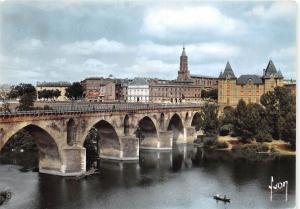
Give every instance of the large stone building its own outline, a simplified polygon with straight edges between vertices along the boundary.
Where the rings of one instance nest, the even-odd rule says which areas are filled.
[[[292,94],[295,95],[296,95],[296,80],[291,79],[289,80],[284,80],[284,86],[290,89]]]
[[[83,80],[81,83],[83,85],[84,91],[84,96],[86,101],[93,102],[106,102],[125,101],[127,98],[127,87],[129,80],[127,79],[119,79],[111,78],[95,77],[91,77]]]
[[[158,102],[170,103],[193,102],[201,102],[201,90],[204,89],[208,90],[217,88],[218,79],[213,77],[204,76],[190,75],[190,72],[188,68],[188,57],[186,53],[184,46],[182,53],[180,57],[180,64],[177,78],[176,80],[172,80],[150,79],[150,101],[155,103]]]
[[[263,76],[249,74],[245,75],[241,75],[238,79],[235,75],[229,62],[227,62],[224,72],[220,73],[218,81],[218,103],[221,107],[230,106],[236,106],[241,98],[247,103],[260,103],[260,99],[261,95],[269,91],[271,91],[277,86],[283,86],[283,77],[279,69],[278,72],[271,59],[268,64],[266,69],[263,70]]]
[[[70,82],[63,81],[59,81],[61,82],[37,82],[36,88],[37,92],[44,90],[59,90],[60,92],[60,96],[54,99],[56,101],[65,101],[69,100],[65,95],[67,86],[68,87],[72,85],[71,84]],[[37,101],[41,101],[44,99],[37,97]]]
[[[143,103],[149,102],[149,85],[148,81],[144,78],[134,78],[133,80],[128,83],[127,98],[127,102],[145,102]]]

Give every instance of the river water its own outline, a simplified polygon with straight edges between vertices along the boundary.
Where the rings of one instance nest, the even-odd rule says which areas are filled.
[[[230,153],[225,151],[204,151],[191,145],[176,145],[172,151],[140,151],[140,162],[122,163],[101,160],[100,173],[85,179],[77,180],[73,178],[48,175],[30,171],[26,172],[22,171],[22,166],[10,165],[15,163],[22,164],[26,158],[16,159],[1,159],[0,170],[0,188],[12,191],[12,199],[3,205],[2,208],[13,209],[83,209],[167,209],[171,208],[182,209],[258,209],[281,208],[295,208],[295,158],[289,157],[277,157],[272,159],[255,162],[234,159]],[[282,181],[288,181],[288,202],[285,201],[285,190],[273,193],[273,202],[270,201],[270,192],[268,187],[272,175],[275,182]],[[217,193],[231,198],[231,203],[216,202],[211,196]],[[31,162],[27,158],[26,163]]]

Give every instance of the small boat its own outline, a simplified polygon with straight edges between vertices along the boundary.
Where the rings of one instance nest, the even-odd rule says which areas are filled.
[[[213,198],[218,201],[220,200],[221,201],[226,202],[230,202],[230,199],[228,198],[225,197],[227,196],[221,197],[218,195],[214,195]]]

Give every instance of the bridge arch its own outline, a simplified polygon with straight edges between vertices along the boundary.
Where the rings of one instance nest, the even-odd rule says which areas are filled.
[[[168,125],[167,130],[171,130],[173,134],[173,142],[177,142],[182,136],[183,138],[184,131],[184,127],[183,122],[180,116],[176,113],[174,113],[170,119]]]
[[[157,146],[158,137],[157,128],[154,122],[149,116],[145,116],[138,122],[138,126],[140,129],[143,136],[143,140],[142,140],[140,145],[142,146],[155,147]]]
[[[191,123],[191,126],[195,127],[195,130],[198,131],[200,130],[200,128],[201,114],[198,112],[197,112],[193,115]]]
[[[41,127],[41,126],[34,124],[26,124],[22,126],[17,128],[17,129],[12,131],[7,137],[3,138],[2,137],[2,142],[0,144],[0,151],[2,151],[5,146],[12,140],[14,140],[14,136],[15,136],[21,132],[22,130],[26,130],[33,138],[34,139],[38,149],[38,153],[39,171],[43,173],[60,173],[61,171],[62,165],[62,161],[60,152],[59,147],[54,138],[46,129]]]
[[[102,119],[94,124],[91,128],[90,130],[94,128],[96,129],[98,133],[99,139],[97,142],[98,143],[99,151],[98,156],[99,154],[101,158],[119,158],[120,156],[120,148],[121,148],[120,144],[120,140],[118,135],[113,125],[107,121]],[[87,139],[88,134],[85,138],[85,142]]]

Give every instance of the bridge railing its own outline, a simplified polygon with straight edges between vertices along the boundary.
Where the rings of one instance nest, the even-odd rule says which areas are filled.
[[[125,104],[110,104],[88,105],[78,105],[74,106],[70,105],[51,107],[53,109],[45,110],[41,110],[19,111],[14,110],[10,111],[2,111],[0,112],[0,116],[17,115],[33,115],[56,114],[76,113],[93,112],[115,112],[120,111],[133,112],[143,110],[171,109],[186,108],[196,108],[201,106],[201,104],[133,104],[127,103]]]

